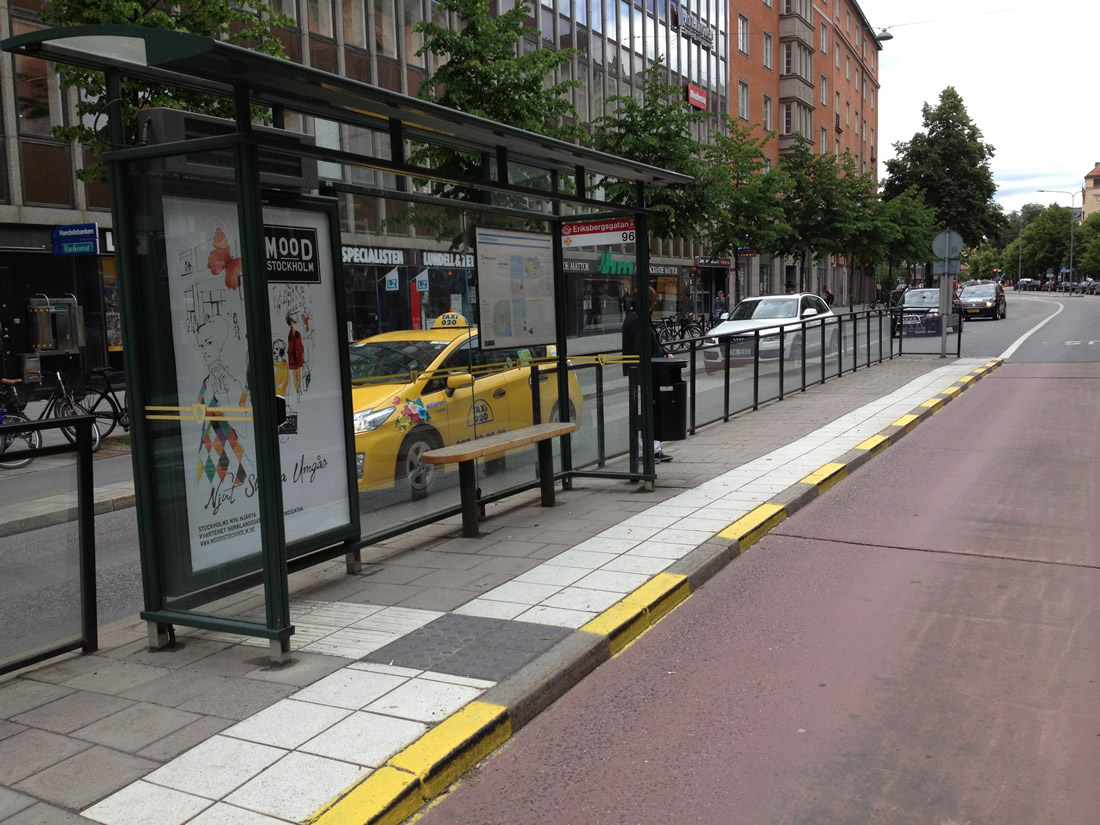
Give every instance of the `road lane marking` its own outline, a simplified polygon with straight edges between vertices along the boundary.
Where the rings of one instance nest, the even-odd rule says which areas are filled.
[[[1040,329],[1064,310],[1064,305],[1059,302],[1036,299],[1040,302],[1047,303],[1054,303],[1058,308],[1055,312],[1022,335],[999,356],[1001,359],[1008,360],[1023,343]]]

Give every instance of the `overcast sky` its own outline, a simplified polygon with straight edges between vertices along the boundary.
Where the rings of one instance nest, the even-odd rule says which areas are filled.
[[[857,0],[871,26],[877,31],[885,27],[895,36],[880,51],[879,175],[885,177],[885,160],[894,156],[893,143],[906,141],[923,128],[922,104],[937,105],[941,90],[951,85],[960,93],[969,115],[995,153],[990,165],[999,190],[994,197],[1008,213],[1030,202],[1070,206],[1070,195],[1036,193],[1036,189],[1081,190],[1084,176],[1100,161],[1100,100],[1097,95],[1096,72],[1100,57],[1100,0],[873,0]],[[1082,197],[1078,194],[1073,204],[1081,207]]]

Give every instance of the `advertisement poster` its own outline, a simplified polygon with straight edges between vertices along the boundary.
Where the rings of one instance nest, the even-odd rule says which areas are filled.
[[[235,203],[182,197],[164,197],[164,224],[179,404],[192,571],[197,572],[259,553],[258,483],[242,283],[242,265]],[[268,207],[264,209],[264,267],[268,281],[271,332],[271,361],[263,366],[273,370],[277,394],[287,399],[288,418],[279,435],[286,541],[292,542],[350,522],[346,443],[337,346],[342,337],[336,329],[335,282],[327,214],[318,211]]]
[[[487,228],[476,228],[476,260],[479,292],[480,340],[482,349],[551,344],[556,342],[555,297],[551,236],[537,233]]]

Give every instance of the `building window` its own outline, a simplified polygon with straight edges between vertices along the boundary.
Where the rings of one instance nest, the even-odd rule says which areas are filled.
[[[743,81],[739,81],[738,86],[738,116],[743,120],[748,121],[750,116],[749,111],[750,107],[749,100],[749,85]]]
[[[343,20],[343,35],[345,45],[357,47],[363,49],[367,49],[367,11],[365,5],[365,0],[342,0],[341,5]]]
[[[771,294],[771,263],[759,263],[759,295],[767,295]]]
[[[845,103],[845,125],[850,127],[851,114],[850,103]]]
[[[827,25],[823,23],[820,30],[820,41],[821,45],[820,47],[823,54],[828,54],[828,29]]]
[[[847,33],[850,35],[851,33],[851,17],[850,12],[846,12],[845,28]]]
[[[738,15],[738,47],[740,52],[747,55],[749,54],[749,19],[743,15]]]
[[[839,112],[841,103],[841,95],[838,90],[835,94],[835,109],[838,116],[839,116]]]
[[[417,56],[417,52],[423,44],[423,34],[414,31],[416,24],[424,21],[423,6],[421,2],[410,2],[405,4],[405,19],[404,24],[405,38],[405,60],[408,65],[417,67],[422,69],[426,68],[425,63],[425,56]],[[416,94],[416,88],[410,88],[410,94]]]
[[[763,67],[768,70],[773,70],[773,39],[770,33],[764,32],[762,45],[763,51]]]
[[[835,68],[839,71],[840,65],[840,48],[834,51],[834,56]]]
[[[375,8],[375,40],[377,56],[393,59],[397,59],[397,28],[395,0],[374,0]]]
[[[770,131],[774,128],[773,123],[773,102],[771,97],[765,94],[763,97],[762,112],[762,125],[765,130]]]
[[[828,151],[827,140],[827,129],[823,127],[820,130],[820,146],[819,150],[821,154],[825,155]]]
[[[850,81],[851,77],[851,68],[850,57],[846,56],[845,61],[845,79]]]
[[[840,141],[838,137],[835,141],[835,155],[839,158],[841,152],[840,145]]]
[[[820,99],[823,106],[828,106],[828,79],[825,75],[821,75],[820,79],[821,91]]]
[[[307,0],[306,5],[309,33],[328,38],[334,38],[332,6],[332,0]]]

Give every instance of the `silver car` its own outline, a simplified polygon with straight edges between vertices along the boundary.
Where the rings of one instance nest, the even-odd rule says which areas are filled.
[[[801,359],[804,348],[808,355],[820,353],[822,342],[822,325],[826,326],[827,352],[835,352],[837,348],[837,317],[823,299],[811,292],[747,298],[738,303],[728,317],[708,332],[706,343],[712,345],[703,351],[705,370],[711,374],[725,368],[724,338],[732,335],[729,344],[729,365],[736,366],[752,363],[756,356],[755,345],[758,339],[760,361],[777,360],[780,356],[780,330],[783,334],[783,358],[789,360]]]

